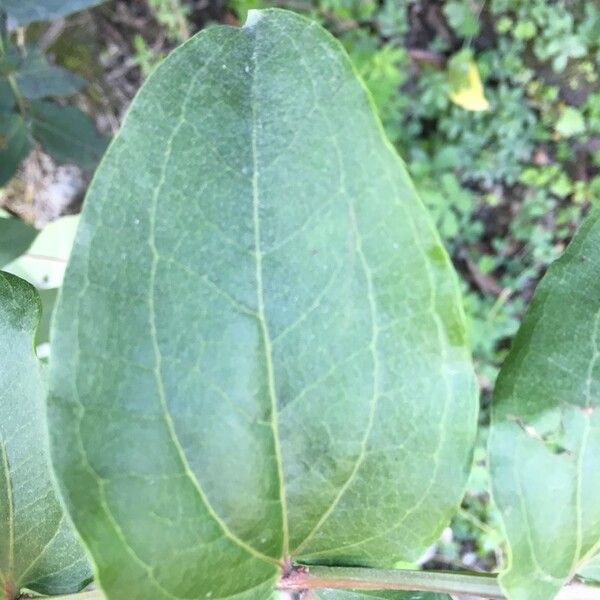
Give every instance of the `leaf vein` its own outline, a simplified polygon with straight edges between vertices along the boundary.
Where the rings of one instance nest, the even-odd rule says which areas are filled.
[[[160,255],[156,246],[155,231],[157,223],[158,200],[166,181],[167,170],[172,153],[173,144],[182,126],[185,122],[185,114],[192,97],[192,92],[202,71],[200,69],[190,81],[186,95],[182,103],[180,119],[174,127],[170,137],[167,142],[159,180],[155,188],[150,206],[149,245],[152,257],[149,276],[149,294],[148,298],[150,327],[150,332],[155,361],[155,377],[160,404],[168,431],[178,455],[183,468],[186,474],[196,490],[207,511],[223,532],[232,542],[256,558],[270,562],[275,562],[272,558],[265,555],[242,540],[233,533],[211,505],[188,461],[185,451],[178,438],[175,425],[168,406],[161,371],[162,357],[157,333],[155,300],[156,290],[156,276]]]
[[[348,477],[328,507],[308,534],[297,546],[295,552],[299,553],[322,527],[334,511],[356,477],[367,455],[367,446],[374,424],[376,411],[380,394],[380,369],[378,351],[378,343],[379,329],[377,304],[372,273],[363,249],[363,242],[359,228],[356,212],[347,190],[345,178],[346,174],[343,162],[343,154],[334,132],[330,132],[338,163],[339,185],[342,194],[348,197],[348,206],[350,221],[354,232],[357,255],[364,273],[366,284],[371,324],[371,337],[368,347],[372,357],[373,365],[373,388],[372,395],[369,401],[369,413],[358,457]],[[302,63],[309,75],[310,73],[302,51],[294,38],[288,36],[292,45],[296,47]],[[322,115],[328,124],[332,124],[327,114],[321,109]],[[313,95],[317,95],[313,83]]]
[[[287,556],[289,543],[289,529],[281,444],[278,421],[279,417],[274,372],[272,343],[266,318],[262,260],[260,210],[259,168],[258,145],[258,113],[256,87],[256,83],[258,63],[257,56],[258,36],[255,32],[252,56],[253,67],[251,92],[252,114],[252,130],[251,139],[253,166],[252,179],[252,195],[255,248],[256,279],[258,312],[258,320],[260,324],[265,350],[265,355],[269,393],[271,405],[271,423],[279,484],[279,492],[282,515],[283,553]]]

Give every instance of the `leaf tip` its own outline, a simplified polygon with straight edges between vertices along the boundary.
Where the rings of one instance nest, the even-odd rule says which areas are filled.
[[[250,9],[248,11],[246,20],[242,28],[251,28],[257,24],[261,20],[262,16],[262,11],[257,9]]]

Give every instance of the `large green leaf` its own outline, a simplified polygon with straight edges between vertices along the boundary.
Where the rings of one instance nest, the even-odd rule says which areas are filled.
[[[18,219],[0,217],[0,269],[27,251],[38,233],[38,230]]]
[[[45,388],[41,367],[33,351],[33,335],[41,314],[39,300],[33,287],[14,276],[0,272],[0,600],[14,600],[24,588],[47,594],[63,593],[80,589],[89,578],[89,569],[81,547],[78,543],[57,499],[49,471],[43,407]]]
[[[600,397],[600,210],[595,210],[586,220],[563,256],[551,266],[538,288],[498,380],[493,405],[493,423],[490,446],[494,498],[502,515],[509,545],[508,565],[500,580],[511,600],[543,600],[552,598],[567,579],[600,548],[600,412],[597,408]]]
[[[3,7],[7,13],[10,27],[20,26],[36,21],[44,21],[55,20],[70,14],[101,3],[103,0],[3,0]]]
[[[476,424],[477,398],[454,271],[400,160],[386,140],[369,99],[338,42],[316,24],[289,12],[270,10],[252,13],[244,28],[215,27],[197,35],[163,63],[144,84],[92,184],[67,272],[52,332],[50,418],[54,464],[74,522],[96,561],[100,583],[109,597],[269,598],[281,563],[288,558],[305,562],[383,565],[416,558],[437,537],[460,501],[470,467]]]

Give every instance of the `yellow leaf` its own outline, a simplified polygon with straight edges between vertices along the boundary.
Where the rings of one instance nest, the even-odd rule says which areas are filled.
[[[485,96],[483,87],[477,66],[473,60],[463,61],[454,61],[450,60],[448,73],[450,84],[450,90],[448,94],[451,101],[464,109],[471,111],[482,111],[489,110],[490,106],[488,101]]]

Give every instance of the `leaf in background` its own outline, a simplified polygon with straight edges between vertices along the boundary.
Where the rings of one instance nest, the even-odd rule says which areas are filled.
[[[49,289],[40,289],[38,292],[41,302],[42,308],[42,316],[38,327],[36,331],[35,342],[36,346],[50,342],[50,326],[53,313],[58,295],[58,288],[51,288]]]
[[[0,600],[15,600],[23,588],[46,594],[60,594],[81,589],[90,578],[90,572],[82,549],[78,543],[57,499],[49,470],[45,439],[44,408],[45,384],[41,366],[33,351],[33,336],[40,317],[40,304],[35,290],[27,283],[12,275],[0,272]]]
[[[8,19],[10,29],[36,21],[52,21],[67,16],[72,13],[100,4],[103,0],[3,0]]]
[[[458,0],[446,0],[443,4],[443,12],[452,28],[460,37],[471,38],[477,36],[480,30],[479,15],[474,9],[472,3]]]
[[[38,288],[51,288],[60,287],[63,280],[66,264],[70,255],[76,230],[79,220],[79,215],[66,215],[50,223],[40,232],[26,254],[6,266],[4,270],[12,273],[24,279]]]
[[[494,396],[490,448],[494,499],[502,515],[509,546],[508,565],[501,577],[501,583],[511,600],[545,600],[553,598],[559,589],[600,547],[600,367],[600,210],[594,210],[583,224],[563,256],[551,266],[539,285],[508,357],[500,373]]]
[[[15,106],[16,102],[14,94],[7,80],[0,78],[0,121],[5,117],[1,113],[8,112],[12,111]]]
[[[50,96],[70,96],[77,92],[86,85],[86,81],[77,75],[59,66],[51,65],[43,54],[31,46],[26,56],[15,75],[15,78],[21,93],[25,98],[32,100]]]
[[[108,140],[97,131],[92,120],[78,108],[73,106],[60,106],[51,102],[43,101],[33,101],[30,107],[30,112],[32,120],[32,135],[42,146],[47,153],[59,163],[68,162],[74,163],[85,169],[91,170],[95,167],[105,151]]]
[[[4,52],[0,54],[0,75],[5,78],[7,75],[14,74],[17,70],[22,61],[22,57],[18,46],[10,43],[3,39],[5,43]],[[0,19],[2,15],[1,8],[0,9]],[[0,21],[0,28],[2,24]]]
[[[484,111],[489,110],[490,106],[488,100],[486,99],[478,68],[471,56],[470,52],[461,51],[450,59],[448,65],[448,77],[450,88],[448,95],[451,101],[466,110],[473,111]]]
[[[401,162],[386,138],[367,94],[339,43],[314,22],[282,10],[251,12],[244,28],[214,27],[200,33],[165,60],[146,81],[93,181],[84,209],[53,325],[49,414],[54,464],[73,519],[97,564],[99,583],[109,598],[270,598],[283,560],[390,566],[400,560],[413,561],[435,540],[459,505],[470,469],[476,425],[477,397],[455,272]]]
[[[18,219],[14,218],[6,218],[0,217],[0,269],[23,254],[28,249],[38,233],[38,230]]]
[[[583,134],[585,132],[586,128],[585,120],[581,112],[577,108],[566,106],[562,112],[555,126],[556,132],[565,138]]]
[[[27,157],[31,149],[31,139],[28,126],[20,115],[13,113],[0,113],[0,187],[10,180],[17,170],[22,161]]]
[[[600,554],[598,554],[588,561],[583,567],[579,569],[577,574],[585,580],[596,584],[600,584]]]

